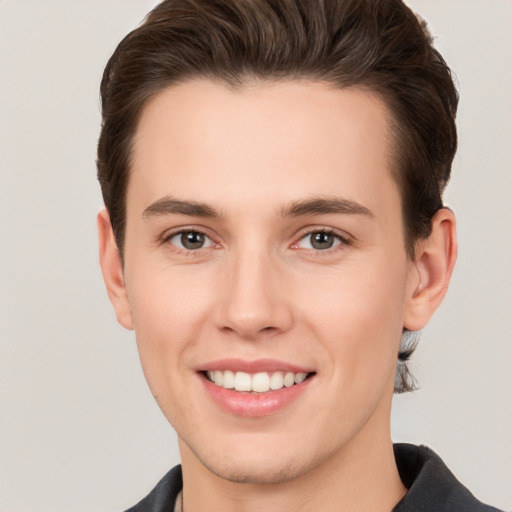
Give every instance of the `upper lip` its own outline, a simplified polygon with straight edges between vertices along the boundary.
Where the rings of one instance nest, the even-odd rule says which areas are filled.
[[[230,358],[228,359],[221,359],[215,360],[202,364],[197,370],[201,372],[208,371],[219,371],[230,370],[234,372],[240,371],[253,374],[254,373],[262,372],[283,371],[297,373],[310,373],[314,371],[309,368],[274,359],[265,359],[249,360],[234,358]]]

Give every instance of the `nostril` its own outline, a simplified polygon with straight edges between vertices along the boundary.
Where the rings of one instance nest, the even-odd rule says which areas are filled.
[[[256,327],[252,328],[251,327],[249,322],[246,323],[241,323],[238,327],[227,325],[221,326],[221,331],[227,334],[237,334],[245,339],[252,340],[256,340],[262,336],[264,337],[276,334],[280,332],[279,327],[269,326],[261,328]]]

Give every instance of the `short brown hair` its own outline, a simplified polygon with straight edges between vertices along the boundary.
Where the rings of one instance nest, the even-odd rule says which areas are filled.
[[[103,122],[98,147],[98,176],[119,249],[122,254],[125,228],[126,194],[129,176],[132,141],[141,112],[147,100],[168,86],[196,78],[219,80],[233,87],[242,87],[247,81],[305,79],[327,83],[339,88],[362,87],[377,93],[386,103],[392,114],[393,135],[394,177],[401,190],[406,248],[410,257],[414,258],[414,241],[430,234],[432,217],[442,206],[442,194],[448,181],[457,144],[455,121],[458,98],[450,70],[441,56],[434,48],[427,28],[401,0],[165,0],[148,15],[143,23],[121,41],[106,66],[101,85]]]

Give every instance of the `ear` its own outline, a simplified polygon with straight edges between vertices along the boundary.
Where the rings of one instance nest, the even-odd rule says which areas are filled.
[[[108,212],[104,209],[98,213],[97,221],[99,248],[99,259],[103,277],[107,290],[109,298],[114,308],[118,322],[127,329],[133,330],[133,322],[125,286],[123,272],[123,266],[120,255],[114,235]]]
[[[416,250],[415,259],[412,263],[408,278],[407,298],[403,326],[410,331],[418,331],[425,327],[433,314],[439,306],[446,294],[456,259],[457,253],[456,228],[455,216],[449,208],[441,208],[434,216],[432,220],[432,229],[428,238],[419,240],[416,244]]]

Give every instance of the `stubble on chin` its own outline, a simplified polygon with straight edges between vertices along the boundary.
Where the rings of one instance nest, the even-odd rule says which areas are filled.
[[[249,460],[241,460],[243,456],[238,459],[232,460],[237,454],[231,453],[231,461],[225,459],[221,460],[210,460],[210,457],[203,457],[191,450],[199,462],[205,468],[211,473],[221,479],[233,483],[259,485],[268,485],[286,483],[302,476],[307,472],[306,464],[286,462],[276,463],[275,457],[279,454],[269,454],[270,461],[268,463]]]

